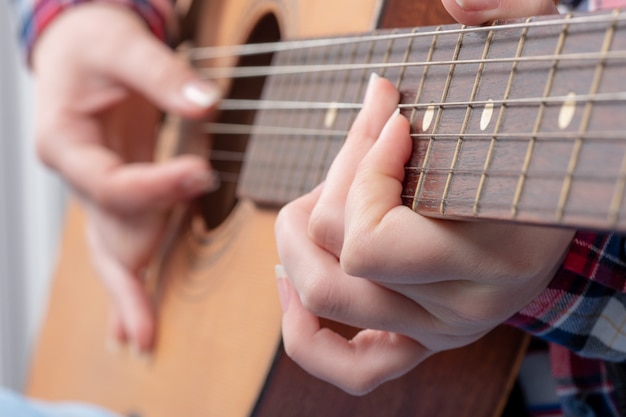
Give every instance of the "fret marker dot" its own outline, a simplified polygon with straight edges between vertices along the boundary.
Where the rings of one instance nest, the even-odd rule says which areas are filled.
[[[573,119],[576,109],[576,93],[570,92],[567,96],[561,108],[559,115],[558,124],[560,129],[565,129],[569,126]]]
[[[435,112],[435,107],[434,105],[430,105],[426,110],[424,117],[422,121],[422,131],[424,132],[428,130],[429,129],[434,118]]]
[[[483,111],[480,122],[480,128],[483,132],[488,126],[492,119],[494,106],[493,101],[492,99],[489,99],[483,110]]]
[[[329,108],[326,113],[325,117],[324,124],[326,128],[331,128],[334,124],[337,118],[338,113],[337,104],[338,103],[334,102],[332,103],[331,103]]]

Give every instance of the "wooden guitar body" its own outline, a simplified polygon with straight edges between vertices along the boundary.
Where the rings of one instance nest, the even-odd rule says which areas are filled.
[[[273,238],[273,224],[278,208],[264,205],[237,193],[235,184],[225,184],[221,191],[180,212],[167,245],[148,274],[146,285],[152,289],[159,322],[156,350],[151,358],[138,358],[127,348],[111,351],[106,345],[107,298],[91,267],[83,235],[83,218],[79,207],[73,203],[69,209],[58,266],[50,295],[50,303],[33,359],[28,394],[47,400],[77,400],[98,404],[122,414],[145,417],[344,416],[497,416],[501,412],[525,349],[526,338],[514,329],[500,328],[477,343],[463,349],[436,355],[411,373],[363,397],[352,397],[306,374],[285,356],[280,345],[281,313],[272,269],[279,262]],[[199,45],[232,45],[240,43],[331,36],[367,31],[377,28],[451,22],[437,1],[317,0],[208,0],[193,7],[197,28],[194,37]],[[205,135],[193,133],[197,127],[187,129],[186,143],[178,148],[202,150],[212,139],[213,147],[224,152],[239,152],[246,148],[246,138],[210,139]],[[249,80],[234,84],[225,79],[223,86],[233,98],[260,94],[260,86]],[[220,171],[239,170],[228,163],[215,162]],[[254,113],[237,116],[252,120]]]

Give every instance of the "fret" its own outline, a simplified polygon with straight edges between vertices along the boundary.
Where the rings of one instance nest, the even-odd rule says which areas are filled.
[[[445,203],[449,193],[454,174],[459,158],[463,141],[463,134],[466,133],[469,120],[474,106],[470,104],[467,107],[463,121],[460,128],[460,131],[453,157],[441,200],[440,209],[440,213],[445,213]],[[478,88],[485,66],[485,62],[481,62],[476,73],[469,100],[471,102],[475,101]],[[484,46],[481,58],[484,60],[487,56],[494,36],[494,32],[490,31]],[[459,39],[459,43],[461,43],[461,39]]]
[[[616,228],[620,219],[621,206],[622,206],[624,200],[624,196],[626,188],[626,152],[623,158],[618,177],[616,183],[613,195],[609,209],[608,220],[609,224],[612,228]]]
[[[426,64],[423,68],[422,73],[418,87],[415,94],[415,98],[412,104],[416,105],[420,102],[425,83],[429,68]],[[432,62],[434,52],[437,41],[437,36],[433,36],[430,45],[426,59],[423,61],[426,63]],[[417,113],[417,106],[413,106],[409,120],[411,126],[414,126]],[[414,34],[418,32],[418,28],[414,28],[412,32]],[[441,26],[436,28],[436,31],[441,31]]]
[[[474,200],[474,204],[472,210],[472,215],[477,216],[479,212],[479,205],[487,179],[487,174],[494,156],[496,143],[498,139],[498,135],[502,123],[505,110],[507,107],[504,103],[510,98],[513,81],[517,70],[518,64],[517,62],[513,62],[503,96],[503,103],[500,108],[488,150],[487,155]],[[518,43],[515,55],[516,59],[522,55],[528,32],[528,27],[524,27]],[[525,20],[528,23],[533,19],[529,18]]]
[[[515,193],[511,207],[511,218],[514,219],[517,217],[523,189],[526,183],[532,158],[536,144],[536,137],[540,130],[540,127],[543,120],[546,105],[542,102],[538,108],[534,126],[529,141],[521,172],[519,178]],[[556,58],[551,65],[542,97],[548,97],[551,91],[555,75],[558,65],[558,58]],[[555,58],[561,55],[567,34],[568,25],[564,24],[559,36],[554,54]],[[571,14],[565,17],[566,20],[571,18]]]
[[[315,164],[315,159],[316,151],[319,147],[319,143],[324,139],[317,135],[309,136],[299,135],[293,138],[298,141],[300,145],[295,149],[296,153],[293,158],[294,163],[290,172],[292,180],[292,186],[288,196],[300,196],[311,190],[315,184],[310,184],[309,179],[309,174]],[[308,91],[308,96],[302,97],[302,99],[309,102],[322,101],[329,101],[328,98],[331,93],[330,86],[333,83],[326,79],[328,74],[324,74],[321,72],[314,75],[313,81],[308,83],[304,91]],[[309,111],[305,113],[300,121],[294,125],[306,127],[313,126],[325,126],[321,119],[322,117],[326,118],[328,112],[334,111],[331,109],[325,112],[317,112]],[[320,63],[325,64],[333,62],[330,58],[333,48],[325,48]],[[335,49],[337,49],[336,55],[340,57],[343,49],[343,44]],[[319,87],[311,89],[310,85]],[[331,80],[336,75],[332,73]],[[321,93],[326,90],[326,94]]]
[[[286,135],[280,139],[280,151],[275,157],[273,163],[276,168],[271,182],[272,194],[281,200],[290,200],[294,194],[290,193],[293,179],[297,172],[301,172],[301,167],[298,167],[298,162],[303,155],[298,155],[297,149],[299,141],[298,135]],[[306,93],[311,90],[309,86],[313,85],[311,78],[315,73],[303,73],[292,76],[292,82],[289,95],[297,101],[301,101],[306,99]],[[308,112],[300,110],[293,110],[288,113],[282,112],[276,112],[278,115],[279,125],[288,126],[302,126],[302,120]],[[309,53],[303,55],[304,65],[309,65],[318,61],[317,55],[319,50],[315,49]],[[297,58],[300,57],[300,53],[293,55]]]
[[[430,152],[432,148],[432,138],[428,142],[427,148],[424,153],[425,156],[421,164],[422,171],[416,177],[409,167],[405,168],[404,188],[408,191],[404,199],[405,204],[410,207],[413,211],[417,211],[417,207],[419,190],[424,181],[425,173],[425,169],[428,164]],[[411,131],[423,132],[427,130],[423,126],[419,129],[416,128],[416,120],[418,112],[418,108],[417,104],[421,102],[430,66],[426,64],[422,70],[421,76],[412,102],[413,105],[409,119]],[[430,41],[425,59],[418,55],[414,60],[418,60],[427,64],[433,61],[433,58],[437,44],[438,36],[434,35]],[[421,154],[420,141],[413,141],[413,153],[412,160],[418,161]],[[411,33],[415,34],[419,33],[419,29],[415,28]],[[442,26],[435,28],[435,32],[442,31]],[[415,46],[422,46],[413,44]]]
[[[391,37],[388,41],[384,56],[381,62],[385,63],[385,64],[389,62],[392,54],[395,38]],[[384,78],[388,77],[387,76],[386,71],[387,73],[388,67],[383,66],[382,70],[379,75]],[[391,31],[392,35],[394,35],[398,33],[397,29],[395,29]]]
[[[414,149],[406,168],[402,202],[420,214],[439,217],[495,219],[592,227],[611,226],[626,230],[626,132],[624,76],[626,71],[626,15],[603,20],[596,16],[584,25],[570,16],[557,18],[557,24],[545,24],[553,17],[540,17],[507,27],[463,28],[459,26],[402,30],[391,32],[378,32],[350,42],[277,52],[274,65],[286,66],[345,67],[340,71],[308,71],[309,76],[280,72],[269,76],[258,112],[254,128],[225,120],[212,127],[232,130],[234,135],[253,134],[244,165],[260,172],[246,175],[243,195],[259,201],[281,204],[305,192],[324,178],[357,114],[363,93],[371,72],[384,69],[384,75],[400,89],[402,110],[411,123]],[[226,104],[234,107],[223,112],[236,112],[237,99]],[[219,133],[223,142],[230,133]],[[296,103],[292,108],[284,106],[290,102]]]
[[[384,66],[385,72],[378,74],[395,84],[398,89],[401,89],[402,82],[407,72],[411,73],[409,66],[409,59],[413,43],[414,45],[414,38],[403,37],[399,36],[405,33],[412,33],[408,30],[404,29],[398,29],[391,32],[395,35],[399,37],[398,38],[388,43],[384,58],[380,59],[376,59]]]
[[[556,213],[556,218],[561,222],[563,218],[565,209],[572,186],[573,178],[580,157],[580,153],[583,145],[583,136],[587,133],[593,107],[593,102],[589,101],[585,104],[582,118],[579,129],[580,136],[576,139],[561,192]],[[594,94],[598,92],[604,69],[606,59],[604,58],[598,61],[593,78],[589,93]],[[606,54],[609,50],[614,37],[616,23],[614,19],[612,24],[608,26],[604,38],[601,49],[602,54]],[[613,15],[617,15],[617,10]]]
[[[435,139],[431,137],[427,148],[422,167],[422,173],[419,178],[415,193],[415,198],[412,209],[417,210],[420,199],[425,186],[429,167],[435,146]],[[447,101],[448,94],[450,93],[450,86],[456,66],[453,62],[447,71],[446,77],[439,101],[443,103]],[[434,123],[428,127],[431,131],[431,133],[436,134],[440,126],[440,122],[443,114],[443,107],[439,106],[434,115]],[[458,60],[461,49],[464,33],[460,31],[455,42],[455,47],[453,52],[452,61]],[[435,35],[439,43],[439,36]],[[434,72],[434,68],[430,73]]]
[[[342,101],[358,103],[362,101],[366,86],[366,83],[370,76],[371,70],[365,68],[358,70],[353,70],[345,71],[345,79],[342,88],[340,85],[337,101]],[[356,47],[355,52],[352,56],[352,64],[358,58],[362,59],[361,63],[368,64],[373,62],[378,63],[376,59],[377,53],[377,42],[373,40],[371,42],[354,44]],[[320,178],[320,182],[323,180],[331,165],[335,157],[344,143],[345,135],[339,139],[329,143],[324,161],[323,174]],[[338,125],[337,130],[342,130],[348,132],[354,121],[358,113],[356,110],[352,109],[342,113],[342,118],[337,121]],[[347,89],[347,85],[354,88],[351,90]]]
[[[409,37],[406,48],[404,49],[404,53],[402,61],[403,64],[407,64],[413,47],[415,37]],[[399,91],[401,87],[406,73],[407,66],[403,65],[401,68],[400,74],[395,85]],[[410,32],[415,34],[415,28]]]
[[[260,138],[253,135],[248,146],[244,168],[238,194],[254,198],[258,201],[267,201],[273,192],[273,182],[275,171],[274,160],[281,148],[281,137],[265,138]],[[289,90],[291,77],[268,77],[263,92],[262,99],[269,100],[275,100],[283,98]],[[276,112],[261,111],[257,113],[255,123],[261,126],[277,124]],[[275,54],[274,65],[290,65],[294,54]]]
[[[309,172],[309,179],[307,185],[307,189],[311,189],[322,181],[326,175],[329,150],[333,142],[337,142],[337,135],[326,135],[323,143],[316,146],[316,156]],[[330,76],[327,85],[327,92],[326,96],[332,101],[339,102],[344,95],[349,82],[349,72],[342,73],[335,73]],[[330,130],[334,130],[337,123],[338,114],[334,114],[332,123],[328,123],[327,114],[324,114],[324,123],[317,126]],[[348,55],[347,62],[354,62],[357,52],[358,46],[355,42],[352,46]],[[339,62],[343,61],[343,53],[344,49],[342,45],[339,49],[334,62]],[[339,94],[335,96],[336,90],[338,84]]]

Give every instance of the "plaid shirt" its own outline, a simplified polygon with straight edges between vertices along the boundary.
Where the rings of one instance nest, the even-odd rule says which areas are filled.
[[[590,406],[598,416],[619,416],[613,386],[609,380],[604,360],[621,362],[626,360],[626,296],[624,292],[626,281],[626,263],[621,259],[624,248],[624,238],[616,234],[600,234],[580,232],[575,236],[565,261],[546,290],[537,298],[507,322],[549,342],[553,375],[556,379],[558,392],[566,415],[588,415],[580,411]],[[579,411],[568,410],[572,407]]]
[[[34,4],[30,4],[17,0],[13,0],[16,4],[16,8],[19,15],[20,25],[19,33],[21,42],[27,61],[29,61],[31,52],[35,42],[48,25],[64,10],[80,4],[95,1],[99,1],[116,4],[131,8],[144,20],[149,29],[155,36],[164,41],[168,41],[168,34],[166,18],[164,15],[168,11],[149,0],[37,0]]]

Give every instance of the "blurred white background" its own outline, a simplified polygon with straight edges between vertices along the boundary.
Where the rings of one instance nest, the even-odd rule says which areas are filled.
[[[57,241],[62,223],[65,192],[60,180],[41,166],[35,155],[33,140],[34,103],[33,96],[33,82],[25,66],[17,44],[17,23],[7,1],[0,0],[0,385],[18,390],[22,388],[26,379],[31,348],[35,340],[41,316],[45,312],[46,294],[55,259]]]

